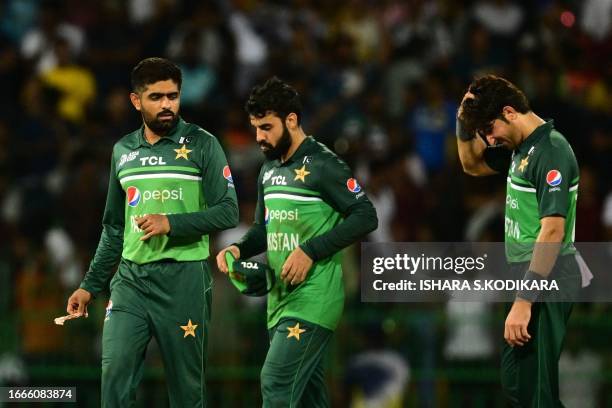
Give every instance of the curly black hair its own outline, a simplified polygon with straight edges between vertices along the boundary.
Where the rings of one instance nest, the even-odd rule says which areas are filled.
[[[470,133],[478,132],[482,136],[491,132],[492,122],[497,119],[506,121],[502,114],[504,106],[510,106],[520,113],[526,113],[531,111],[528,100],[523,92],[508,80],[494,75],[487,75],[476,79],[471,83],[468,89],[474,96],[474,98],[467,99],[463,102],[461,120],[466,131]]]
[[[274,113],[284,121],[289,114],[294,113],[297,115],[298,126],[301,122],[302,106],[298,92],[287,83],[274,76],[266,81],[263,85],[254,86],[245,105],[245,109],[248,114],[260,119],[270,113]]]
[[[171,80],[177,84],[179,90],[181,89],[182,79],[182,73],[179,67],[175,64],[167,59],[156,57],[152,57],[141,60],[133,69],[131,75],[131,83],[133,92],[139,93],[144,91],[148,85],[155,83],[159,81]]]

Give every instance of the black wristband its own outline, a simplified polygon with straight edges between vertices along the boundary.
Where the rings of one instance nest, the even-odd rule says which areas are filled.
[[[456,135],[460,140],[464,141],[468,141],[474,138],[476,136],[473,134],[471,134],[465,130],[462,121],[458,118],[460,117],[456,117]]]
[[[541,275],[535,272],[528,270],[525,274],[521,282],[521,289],[517,291],[516,297],[521,299],[526,300],[532,303],[536,301],[542,291],[538,288],[541,286],[542,281],[548,280]]]

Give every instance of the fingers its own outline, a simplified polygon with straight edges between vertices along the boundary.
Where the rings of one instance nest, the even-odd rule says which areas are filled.
[[[79,301],[77,312],[78,315],[80,316],[84,315],[86,305],[85,304],[83,301]]]
[[[74,299],[72,295],[68,300],[66,310],[68,314],[72,314],[77,311],[78,305],[78,304]]]
[[[135,221],[136,221],[138,227],[142,229],[142,225],[148,220],[147,216],[143,216],[141,217],[135,217]]]
[[[522,325],[520,328],[521,339],[525,342],[527,342],[531,337],[528,332],[527,330],[527,326],[526,325]]]
[[[306,276],[306,269],[303,269],[298,272],[297,271],[291,281],[292,286],[293,285],[296,285],[304,281]]]
[[[145,234],[144,236],[139,239],[142,241],[144,241],[155,235],[160,235],[161,233],[159,227],[152,224],[142,230]]]
[[[506,324],[504,331],[504,338],[508,344],[512,347],[517,346],[522,346],[528,342],[531,337],[527,331],[527,325],[510,325]]]
[[[286,284],[296,285],[304,281],[307,273],[307,269],[303,265],[299,265],[295,263],[290,264],[286,263],[281,274],[281,278]]]
[[[157,231],[156,233],[151,227],[149,230],[145,230],[145,234],[146,233],[143,237],[140,238],[141,241],[145,241],[152,237],[152,236],[157,235]]]
[[[225,274],[229,272],[227,263],[225,259],[225,254],[227,250],[228,249],[224,249],[219,252],[216,258],[217,264],[218,269]]]
[[[67,307],[66,309],[67,313],[71,315],[74,314],[82,315],[84,311],[86,306],[84,302],[80,301],[76,298],[73,296],[71,296],[68,301]]]
[[[290,256],[285,262],[282,268],[280,276],[283,281],[287,283],[289,282],[289,279],[290,273],[292,278],[293,274],[292,269],[293,263]]]
[[[240,259],[240,251],[238,247],[234,245],[231,246],[226,249],[229,250],[231,252],[235,259]]]
[[[227,247],[222,250],[218,253],[216,258],[217,264],[218,269],[225,274],[229,273],[229,266],[227,263],[225,256],[228,251],[231,253],[236,260],[240,258],[240,251],[238,247],[234,245]]]

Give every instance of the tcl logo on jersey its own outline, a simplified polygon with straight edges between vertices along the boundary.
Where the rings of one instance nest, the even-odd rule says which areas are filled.
[[[159,165],[165,165],[167,164],[161,156],[153,156],[149,157],[143,157],[139,159],[141,161],[141,165],[143,166],[148,165],[152,166]]]
[[[555,169],[556,170],[551,170],[547,173],[546,178],[546,183],[552,187],[555,187],[560,185],[562,181],[562,177],[561,172]]]
[[[127,188],[126,192],[128,205],[131,207],[135,207],[139,204],[141,199],[141,194],[137,187],[131,186]]]
[[[133,186],[131,186],[126,189],[127,202],[130,207],[137,207],[141,201],[145,202],[151,200],[155,200],[163,202],[171,200],[183,200],[183,192],[182,188],[171,190],[164,189],[162,190],[145,190],[141,193],[139,189]]]
[[[272,220],[277,220],[281,223],[285,221],[297,221],[299,218],[299,209],[291,210],[269,210],[266,206],[264,216],[266,225]]]
[[[277,176],[271,177],[271,185],[283,185],[283,186],[287,185],[286,179],[285,176],[279,175]]]
[[[349,178],[346,183],[348,190],[353,193],[358,193],[361,191],[361,187],[358,183],[356,179],[352,178]]]
[[[228,165],[225,165],[223,169],[223,177],[228,181],[233,184],[233,180],[232,176],[231,171]]]

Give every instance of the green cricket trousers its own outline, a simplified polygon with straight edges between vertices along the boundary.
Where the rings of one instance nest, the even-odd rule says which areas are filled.
[[[318,325],[300,319],[290,318],[284,318],[276,326],[269,330],[270,345],[261,374],[261,388],[264,408],[326,408],[330,406],[324,378],[324,355],[330,342],[333,332]]]
[[[207,261],[180,262],[169,260],[140,265],[123,259],[110,285],[111,295],[104,322],[102,349],[101,407],[130,407],[134,405],[136,390],[143,374],[143,365],[146,349],[152,337],[156,338],[163,360],[171,407],[206,407],[206,391],[204,378],[206,362],[206,350],[211,307],[212,279]]]
[[[556,301],[535,302],[532,306],[531,317],[528,327],[528,332],[532,338],[523,346],[511,347],[504,341],[501,363],[501,380],[503,389],[514,407],[533,408],[553,408],[564,407],[559,398],[559,376],[558,365],[562,350],[566,332],[567,324],[573,305],[571,301],[581,286],[580,270],[573,254],[558,257],[550,279],[556,279],[560,288],[560,293],[548,297]],[[529,263],[514,265],[510,268],[514,278],[522,277]],[[506,316],[510,309],[511,305],[507,305]],[[570,301],[559,301],[565,299]]]

